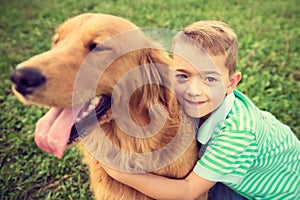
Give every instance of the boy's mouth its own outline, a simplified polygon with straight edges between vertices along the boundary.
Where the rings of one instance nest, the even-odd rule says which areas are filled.
[[[206,102],[204,101],[197,101],[184,99],[189,105],[194,106],[200,106],[204,104]]]

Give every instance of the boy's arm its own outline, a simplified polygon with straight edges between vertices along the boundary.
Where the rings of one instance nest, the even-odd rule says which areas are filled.
[[[216,182],[209,181],[197,175],[196,173],[192,172],[184,179],[172,179],[160,176],[147,173],[141,174],[137,174],[118,171],[112,169],[107,167],[105,167],[106,172],[113,178],[155,199],[194,199],[200,196],[205,194]]]

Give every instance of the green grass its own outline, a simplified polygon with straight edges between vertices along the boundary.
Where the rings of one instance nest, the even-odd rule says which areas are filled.
[[[238,67],[243,72],[243,79],[238,88],[245,93],[261,108],[271,112],[283,122],[289,125],[300,139],[300,67],[299,63],[300,41],[300,5],[297,0],[277,1],[270,0],[252,1],[232,0],[227,2],[219,0],[207,2],[203,0],[171,1],[149,1],[127,0],[103,1],[78,1],[72,0],[56,1],[30,0],[32,1],[1,0],[0,13],[0,36],[0,111],[0,199],[93,199],[92,194],[89,190],[87,167],[81,163],[81,156],[76,148],[68,149],[63,159],[59,160],[43,152],[35,146],[33,133],[35,124],[38,118],[46,111],[35,107],[25,107],[19,103],[11,91],[11,84],[9,80],[9,75],[18,63],[34,55],[50,48],[53,29],[67,18],[85,12],[97,12],[114,14],[127,18],[141,27],[158,27],[178,30],[194,21],[204,19],[212,19],[225,21],[236,30],[239,40],[240,46]]]

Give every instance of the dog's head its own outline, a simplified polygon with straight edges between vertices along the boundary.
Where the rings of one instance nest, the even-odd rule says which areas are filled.
[[[97,122],[113,104],[120,104],[128,102],[125,109],[129,106],[131,117],[143,126],[149,121],[132,116],[132,112],[141,113],[148,113],[151,106],[156,103],[162,103],[172,115],[172,110],[176,111],[177,102],[172,91],[166,89],[172,85],[168,68],[171,64],[171,60],[165,52],[155,47],[134,24],[123,18],[102,14],[83,14],[70,19],[58,27],[53,38],[51,50],[35,56],[21,63],[11,75],[11,79],[13,83],[13,91],[22,103],[51,107],[50,111],[38,122],[36,129],[36,141],[39,147],[48,152],[61,157],[66,146],[74,141],[84,133],[84,127],[93,122],[93,116],[97,116]]]

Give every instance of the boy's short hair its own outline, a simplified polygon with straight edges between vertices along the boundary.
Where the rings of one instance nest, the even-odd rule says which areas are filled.
[[[238,45],[237,37],[233,29],[230,28],[230,26],[223,22],[220,21],[204,20],[202,21],[194,22],[181,30],[174,39],[173,45],[177,42],[183,42],[199,46],[207,53],[212,56],[217,56],[221,55],[225,56],[225,65],[229,70],[229,74],[233,74],[235,72],[237,63]]]

